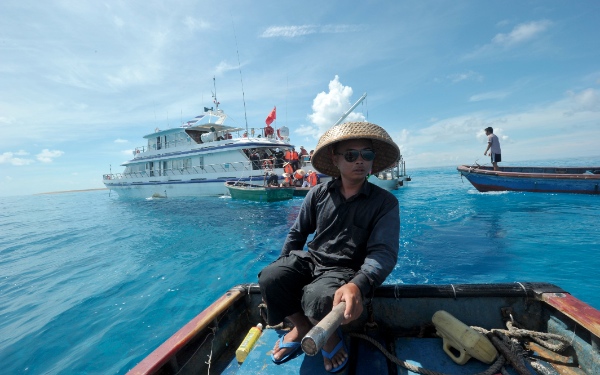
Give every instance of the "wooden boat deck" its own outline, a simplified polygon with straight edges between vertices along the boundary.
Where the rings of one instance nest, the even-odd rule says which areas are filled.
[[[441,338],[437,337],[431,316],[438,310],[447,311],[469,326],[506,329],[505,320],[510,315],[525,329],[543,333],[557,334],[569,340],[570,346],[564,352],[554,353],[527,339],[527,348],[551,374],[571,375],[600,374],[600,312],[552,284],[540,283],[513,283],[505,284],[415,285],[382,286],[378,289],[372,303],[372,317],[375,325],[368,324],[368,311],[358,320],[342,327],[349,352],[349,363],[339,374],[416,374],[390,360],[377,347],[355,334],[365,334],[378,342],[399,360],[433,371],[459,375],[481,373],[491,366],[472,358],[464,365],[456,365],[443,350]],[[321,353],[311,357],[299,350],[296,357],[282,364],[273,363],[270,356],[274,344],[286,331],[266,328],[243,364],[239,364],[235,357],[235,351],[250,328],[260,322],[264,323],[264,310],[260,308],[261,298],[257,285],[241,285],[230,290],[182,328],[129,372],[129,374],[292,374],[326,374]],[[512,366],[506,368],[510,374],[518,374]],[[530,365],[525,363],[528,370],[535,374]]]
[[[286,331],[266,329],[243,364],[239,364],[234,358],[228,362],[215,364],[214,369],[215,373],[234,375],[247,374],[329,374],[324,368],[322,355],[309,356],[299,350],[296,357],[284,363],[278,365],[273,363],[270,356],[272,348],[279,336],[284,335]],[[429,370],[458,375],[476,374],[487,370],[490,366],[476,360],[470,360],[466,365],[462,366],[455,363],[446,355],[442,348],[442,338],[398,338],[373,336],[383,345],[389,348],[396,357],[406,359],[410,364],[425,368]],[[349,338],[346,334],[346,343],[349,350],[349,364],[337,374],[388,374],[393,373],[406,375],[411,374],[417,374],[393,363],[378,349],[366,341],[358,338]]]

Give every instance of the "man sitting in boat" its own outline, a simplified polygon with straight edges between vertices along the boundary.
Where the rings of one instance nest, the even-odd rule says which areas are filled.
[[[399,149],[384,129],[374,124],[362,122],[352,122],[338,125],[328,130],[320,139],[312,159],[313,168],[335,178],[331,181],[317,186],[309,191],[294,224],[288,233],[279,258],[259,273],[259,283],[262,296],[267,306],[269,325],[275,325],[287,318],[295,327],[275,342],[271,359],[278,364],[295,357],[302,339],[316,323],[322,319],[341,301],[346,303],[342,325],[361,317],[364,302],[372,297],[375,288],[382,284],[394,267],[398,257],[400,222],[398,201],[393,194],[366,181],[368,173],[377,173],[391,166],[400,157]],[[329,338],[322,350],[325,370],[335,372],[340,370],[348,363],[348,351],[340,331]],[[313,233],[314,238],[306,245],[307,238]],[[303,251],[305,244],[309,251]]]

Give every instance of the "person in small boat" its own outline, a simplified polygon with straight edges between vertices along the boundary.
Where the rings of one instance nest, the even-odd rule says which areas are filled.
[[[373,296],[374,291],[385,279],[396,265],[399,247],[400,221],[398,200],[393,194],[367,181],[368,173],[376,173],[393,165],[400,156],[399,149],[384,129],[377,125],[363,122],[349,122],[330,128],[320,139],[313,156],[312,165],[318,171],[333,177],[332,181],[318,185],[307,193],[297,217],[287,236],[279,258],[261,271],[258,276],[261,293],[267,307],[268,325],[277,325],[286,318],[295,326],[275,343],[272,354],[272,362],[281,363],[295,357],[303,337],[341,301],[346,303],[342,324],[346,324],[360,317],[363,311],[363,304]],[[326,341],[322,351],[325,370],[336,373],[347,364],[349,353],[340,330]],[[314,238],[307,244],[308,237],[314,233]]]
[[[278,177],[276,173],[271,172],[267,172],[266,176],[267,178],[267,185],[270,186],[278,187],[279,185]]]
[[[498,167],[497,163],[501,161],[501,150],[499,140],[497,136],[493,132],[493,127],[488,127],[484,129],[484,130],[488,138],[488,144],[486,149],[484,153],[484,156],[488,154],[488,150],[491,158],[491,162],[495,171],[497,171]]]
[[[281,187],[288,187],[292,186],[292,182],[291,175],[288,173],[283,173],[282,176],[284,179],[280,186]]]

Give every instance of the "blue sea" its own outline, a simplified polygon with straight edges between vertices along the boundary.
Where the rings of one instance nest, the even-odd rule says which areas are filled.
[[[271,204],[254,203],[216,197],[145,200],[124,200],[106,190],[57,194],[0,198],[0,362],[3,374],[124,374],[178,329],[231,287],[239,283],[256,282],[259,270],[277,257],[288,229],[292,225],[302,203],[301,199]],[[412,180],[395,192],[401,207],[401,248],[398,264],[386,282],[412,284],[541,281],[554,283],[596,308],[600,308],[600,228],[600,196],[509,192],[503,193],[479,193],[451,167],[409,170]],[[543,165],[600,165],[600,157],[557,163],[549,161]]]

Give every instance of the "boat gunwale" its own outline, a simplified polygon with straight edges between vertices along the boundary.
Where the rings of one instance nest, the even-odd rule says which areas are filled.
[[[128,375],[149,374],[155,373],[163,366],[168,363],[171,358],[197,335],[204,331],[221,314],[231,307],[234,303],[247,294],[244,290],[243,285],[239,285],[230,289],[205,309],[193,318],[154,350],[133,368],[127,372]]]

